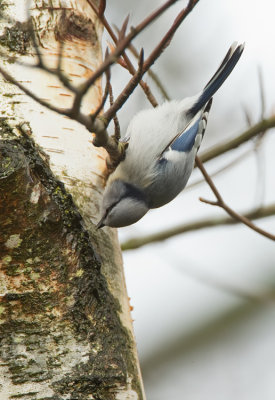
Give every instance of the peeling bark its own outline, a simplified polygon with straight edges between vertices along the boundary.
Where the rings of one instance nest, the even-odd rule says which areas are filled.
[[[23,398],[27,400],[44,399],[144,399],[132,327],[119,247],[115,230],[109,229],[97,233],[92,222],[97,220],[98,205],[104,182],[104,151],[92,148],[89,133],[72,122],[37,106],[4,82],[0,85],[5,90],[1,100],[0,141],[0,355],[0,400]],[[65,40],[64,67],[71,77],[75,75],[78,83],[101,62],[100,46],[101,28],[85,1],[52,1],[50,10],[48,2],[35,1],[34,16],[43,54],[50,64],[56,62],[58,40]],[[54,102],[70,101],[61,85],[52,82],[52,77],[36,76],[29,70],[24,70],[20,79],[29,80],[29,84],[43,96],[52,96]],[[92,109],[100,100],[101,90],[100,81],[88,95],[84,107]],[[18,45],[13,51],[32,58],[27,40],[22,31],[17,37]],[[12,29],[10,25],[1,32],[0,45],[5,47]],[[4,11],[17,10],[15,2]],[[16,65],[9,65],[15,75],[19,70]],[[24,24],[15,22],[21,29]]]

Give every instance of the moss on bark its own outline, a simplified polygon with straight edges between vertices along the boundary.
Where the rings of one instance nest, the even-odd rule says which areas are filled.
[[[25,134],[20,138],[0,142],[1,165],[0,178],[0,219],[1,231],[0,250],[2,279],[0,284],[5,293],[0,302],[0,343],[1,358],[8,368],[13,383],[18,385],[27,382],[44,382],[51,379],[52,399],[62,399],[67,395],[74,399],[90,399],[91,394],[96,399],[115,399],[117,384],[127,386],[128,376],[135,376],[135,367],[131,356],[133,344],[127,331],[121,324],[119,317],[120,306],[109,292],[104,276],[100,273],[101,261],[94,249],[81,217],[64,185],[53,176],[40,149],[35,146],[31,138]]]

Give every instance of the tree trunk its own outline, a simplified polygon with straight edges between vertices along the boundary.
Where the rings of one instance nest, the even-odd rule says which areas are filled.
[[[144,399],[143,391],[136,351],[118,241],[115,230],[106,228],[102,231],[96,231],[94,225],[98,218],[99,202],[104,185],[105,151],[92,146],[90,133],[75,122],[39,106],[5,81],[1,81],[0,158],[0,266],[0,356],[0,400],[22,398],[26,400],[45,399]],[[57,66],[60,43],[64,42],[62,68],[74,84],[78,85],[91,75],[101,61],[101,26],[85,0],[36,1],[31,4],[31,13],[41,54],[47,66],[53,68]],[[34,63],[35,58],[28,28],[23,18],[28,2],[15,0],[0,4],[0,12],[22,22],[3,20],[0,41],[3,50],[25,62]],[[72,96],[53,75],[9,61],[4,62],[8,71],[35,93],[59,107],[66,107],[71,104]],[[86,96],[83,106],[86,112],[95,110],[101,99],[101,83],[99,79]]]

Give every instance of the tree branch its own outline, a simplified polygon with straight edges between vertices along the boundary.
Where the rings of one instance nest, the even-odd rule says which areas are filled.
[[[100,15],[100,10],[96,8],[96,7],[92,1],[93,0],[87,0],[89,5],[90,5],[93,10],[98,16],[107,31],[115,44],[117,44],[118,40],[116,35],[107,20],[104,15]],[[142,88],[146,96],[152,105],[153,107],[157,107],[158,103],[148,85],[143,80],[139,80],[139,84]],[[125,63],[125,67],[132,75],[136,75],[136,71],[131,61],[125,52],[123,52],[122,55],[123,58]],[[131,42],[129,46],[129,47],[132,46]],[[117,28],[117,33],[119,33],[119,31]],[[138,54],[137,57],[138,59]]]
[[[222,208],[233,218],[241,222],[246,225],[253,230],[271,240],[275,241],[275,235],[272,234],[260,228],[254,224],[246,217],[241,215],[236,212],[225,203],[223,199],[211,178],[207,172],[199,158],[200,157],[196,157],[196,163],[198,167],[201,171],[206,181],[210,187],[214,194],[217,200],[216,202],[209,201],[201,198],[200,200],[209,204],[221,207]]]
[[[161,54],[170,43],[173,37],[173,36],[180,25],[193,9],[199,1],[200,0],[189,0],[187,7],[180,12],[174,21],[174,22],[171,27],[167,32],[159,43],[149,56],[144,63],[144,65],[143,69],[144,73],[152,66],[155,61]]]
[[[153,234],[140,237],[135,237],[128,240],[122,243],[121,246],[122,250],[130,250],[142,247],[142,246],[153,243],[166,240],[172,237],[189,232],[198,230],[208,228],[216,227],[226,225],[235,225],[241,222],[241,221],[227,217],[211,217],[200,220],[192,222],[185,224],[180,224],[172,228],[161,231]],[[254,220],[268,217],[275,216],[275,203],[267,206],[262,207],[256,210],[250,211],[245,213],[244,216],[245,218]]]
[[[150,68],[147,72],[148,76],[152,79],[155,84],[164,98],[164,99],[169,100],[171,100],[166,89],[156,73]],[[128,48],[129,48],[130,51],[134,56],[137,60],[139,58],[139,54],[135,46],[131,43]]]
[[[142,77],[156,60],[170,43],[174,34],[180,25],[187,16],[192,10],[198,2],[200,0],[189,0],[188,6],[179,13],[171,27],[146,60],[143,64],[141,71],[137,71],[130,85],[131,89],[131,94],[139,83]],[[129,96],[127,98],[127,90],[129,90],[128,84],[121,93],[119,97],[120,99],[116,104],[116,111],[123,105]],[[104,114],[104,120],[107,128],[109,121],[110,123],[112,113],[108,109]],[[136,78],[138,73],[139,79],[140,80],[136,79]]]
[[[140,81],[143,72],[144,53],[142,48],[139,57],[138,68],[132,79],[130,80],[121,93],[117,98],[113,104],[104,114],[104,119],[107,121],[111,121],[116,114],[118,110],[122,107],[134,90],[137,86]]]
[[[39,48],[35,34],[33,23],[31,23],[31,32],[33,45],[38,59],[37,67],[49,73],[57,76],[64,85],[67,88],[75,94],[75,97],[71,109],[62,109],[54,106],[49,103],[42,100],[14,78],[0,66],[0,72],[6,80],[15,85],[26,94],[41,105],[46,107],[50,110],[69,117],[84,125],[90,132],[94,132],[96,136],[94,143],[95,145],[105,147],[111,158],[117,160],[121,158],[123,153],[123,146],[118,146],[113,139],[108,137],[106,130],[107,125],[104,124],[104,120],[100,117],[93,120],[92,116],[82,115],[80,112],[81,103],[85,95],[89,89],[95,82],[99,78],[114,64],[134,38],[173,4],[178,0],[169,0],[153,12],[134,28],[132,28],[129,34],[125,36],[128,19],[126,19],[122,27],[116,49],[106,58],[98,69],[93,73],[91,77],[78,87],[74,88],[63,74],[61,70],[62,44],[60,48],[58,63],[56,70],[49,69],[44,63],[43,57],[40,53]],[[101,0],[99,13],[103,15],[105,7],[105,2]],[[31,22],[31,17],[29,14],[29,19]]]
[[[110,55],[93,74],[79,89],[78,97],[82,97],[86,94],[89,89],[102,74],[112,65],[117,62],[117,60],[123,53],[134,38],[138,35],[149,25],[156,19],[165,11],[178,0],[169,0],[147,17],[139,24],[136,27],[132,28],[129,34],[125,36],[126,26],[127,28],[128,16],[126,19],[120,32],[120,36],[116,48]],[[194,3],[194,0],[189,2]],[[196,3],[199,0],[195,0]]]
[[[202,162],[206,162],[219,156],[227,152],[236,148],[242,144],[250,140],[262,132],[275,127],[275,114],[269,118],[263,120],[248,129],[238,136],[224,143],[219,144],[211,149],[204,152],[200,154],[200,158]]]

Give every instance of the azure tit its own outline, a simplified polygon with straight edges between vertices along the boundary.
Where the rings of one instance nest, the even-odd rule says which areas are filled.
[[[123,227],[134,223],[143,217],[150,209],[160,207],[171,201],[184,189],[193,169],[196,155],[201,143],[205,130],[209,111],[211,107],[212,97],[231,73],[243,52],[244,46],[233,43],[215,74],[200,93],[194,96],[179,101],[175,100],[167,102],[153,109],[144,110],[135,115],[128,127],[124,141],[128,142],[125,158],[120,163],[114,172],[109,176],[103,196],[101,211],[101,218],[97,226]]]

